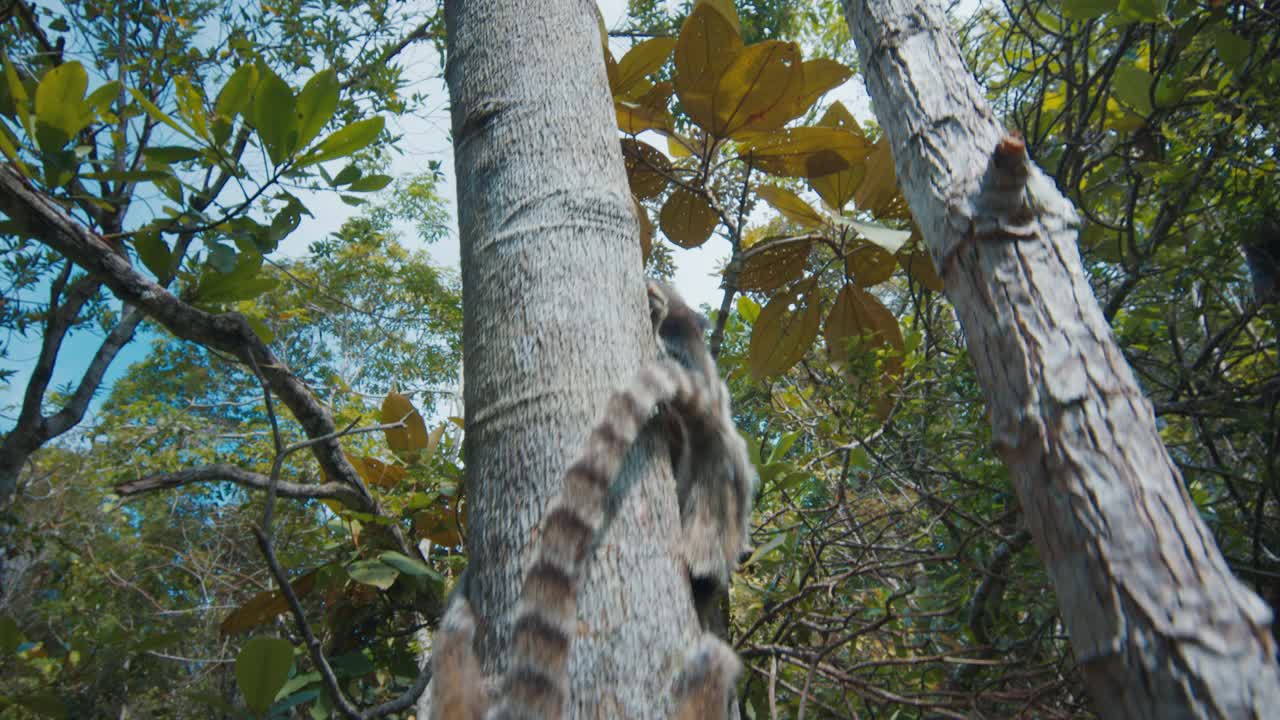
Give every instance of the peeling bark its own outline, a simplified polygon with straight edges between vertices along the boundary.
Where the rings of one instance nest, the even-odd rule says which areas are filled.
[[[959,317],[991,415],[995,445],[1008,466],[1037,549],[1048,568],[1074,650],[1099,713],[1106,718],[1261,718],[1280,708],[1280,686],[1268,606],[1233,576],[1186,492],[1156,430],[1153,413],[1115,341],[1087,281],[1076,246],[1078,222],[1074,208],[1027,158],[1020,139],[1007,138],[964,63],[940,9],[926,0],[845,0],[845,10],[877,116],[892,146],[898,178]]]

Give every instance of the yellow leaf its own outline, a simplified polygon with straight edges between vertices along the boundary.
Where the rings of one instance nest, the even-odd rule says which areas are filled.
[[[633,209],[636,215],[639,227],[640,239],[643,260],[647,262],[649,258],[652,247],[652,241],[654,232],[654,228],[647,211],[637,198],[633,194]]]
[[[437,507],[417,513],[413,518],[414,533],[417,537],[428,539],[435,544],[447,547],[455,547],[462,544],[461,524],[465,524],[465,504],[460,505],[461,511],[455,511],[455,505],[442,499]]]
[[[794,116],[793,111],[804,89],[803,68],[799,49],[795,44],[778,41],[765,41],[748,46],[738,55],[720,78],[714,97],[715,126],[707,129],[716,137],[734,137],[740,130],[767,131],[779,129]]]
[[[617,64],[617,79],[611,86],[614,96],[625,94],[634,86],[647,76],[658,71],[671,55],[676,45],[676,38],[656,37],[637,44],[629,50]]]
[[[898,252],[899,263],[913,280],[922,286],[934,292],[941,292],[944,288],[943,282],[937,273],[930,255],[923,247],[923,243],[920,231],[917,227],[913,226],[911,237],[905,245]]]
[[[860,125],[843,103],[836,101],[830,105],[818,123],[819,126],[845,129],[859,136],[866,145],[865,135]]]
[[[674,52],[675,73],[674,78],[675,91],[685,111],[695,124],[703,128],[711,128],[715,125],[714,97],[721,78],[743,48],[738,32],[725,16],[711,4],[703,2],[696,5],[683,24]]]
[[[384,433],[389,447],[395,452],[416,452],[426,448],[428,441],[424,420],[407,397],[391,390],[382,403],[380,420],[384,425],[403,421],[405,427],[385,429]]]
[[[638,104],[624,101],[615,101],[615,109],[618,127],[621,131],[630,135],[635,135],[648,130],[668,128],[670,124],[670,117],[664,112],[656,113],[651,109]]]
[[[719,221],[718,215],[703,196],[681,187],[673,191],[661,209],[659,217],[659,224],[663,232],[672,242],[685,248],[693,248],[702,245],[711,235]]]
[[[822,176],[809,178],[808,184],[834,212],[840,213],[854,194],[866,175],[865,151],[864,157],[848,169]],[[842,103],[836,101],[827,110],[819,122],[819,126],[843,129],[855,135],[865,147],[869,148],[862,130],[856,120]]]
[[[730,24],[735,33],[740,35],[740,22],[734,0],[697,0],[696,5],[706,5],[715,10]]]
[[[756,191],[759,196],[793,222],[808,229],[815,229],[823,227],[826,223],[822,215],[797,195],[790,191],[783,188],[771,186],[757,186]]]
[[[353,466],[366,484],[386,488],[394,487],[407,476],[406,470],[402,467],[385,463],[371,457],[356,456],[349,454],[345,454],[348,460]]]
[[[816,298],[811,298],[810,293],[816,286],[816,282],[811,279],[801,283],[794,288],[775,295],[761,311],[753,328],[748,351],[748,360],[752,377],[759,380],[783,374],[803,358],[816,337],[820,321],[820,309]]]
[[[229,614],[220,625],[220,630],[223,636],[246,631],[271,621],[275,617],[288,611],[289,607],[283,594],[277,590],[260,592]],[[304,597],[314,589],[318,570],[312,570],[289,583],[295,595],[300,598]]]
[[[854,168],[861,164],[866,152],[865,142],[857,135],[842,129],[822,127],[803,127],[782,130],[761,135],[743,143],[740,150],[740,158],[750,163],[753,167],[774,175],[813,178]]]
[[[819,58],[803,62],[803,88],[792,111],[792,117],[798,117],[804,113],[824,94],[841,85],[851,77],[853,73],[851,69],[839,62],[824,58]]]
[[[871,294],[856,285],[848,284],[842,288],[828,317],[824,330],[824,336],[829,354],[834,364],[848,361],[850,347],[869,352],[880,347],[889,347],[901,356],[905,347],[898,322],[887,308]],[[897,373],[902,369],[900,356],[896,363]]]
[[[887,136],[882,136],[872,149],[866,160],[867,170],[865,177],[854,195],[854,201],[859,208],[870,212],[877,217],[886,217],[893,211],[894,207],[901,199],[897,185],[892,156]]]
[[[428,438],[426,453],[428,456],[434,454],[435,451],[443,435],[446,426],[442,423],[433,430]]]
[[[664,190],[668,182],[667,176],[671,170],[670,163],[661,151],[646,143],[630,138],[621,140],[626,170],[633,194],[642,200],[656,197]]]
[[[885,281],[891,277],[896,264],[896,258],[884,249],[867,241],[859,240],[854,242],[845,257],[847,274],[860,286],[869,287]]]
[[[738,285],[741,290],[769,291],[780,287],[798,278],[804,270],[810,253],[812,241],[807,238],[782,238],[771,241],[764,241],[744,253],[742,259],[742,266],[738,276]]]
[[[668,153],[675,158],[680,158],[691,157],[693,153],[691,149],[692,141],[674,133],[667,134],[668,148]]]

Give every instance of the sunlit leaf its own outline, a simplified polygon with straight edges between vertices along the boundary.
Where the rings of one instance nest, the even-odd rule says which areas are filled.
[[[662,37],[655,37],[636,44],[618,61],[616,82],[611,86],[614,95],[624,95],[648,75],[658,71],[672,54],[677,42],[676,38]]]
[[[186,77],[179,76],[174,79],[176,101],[179,114],[186,123],[202,138],[209,139],[210,135],[208,116],[203,95],[199,89]]]
[[[384,432],[388,445],[393,451],[400,453],[412,453],[425,449],[428,445],[428,437],[423,418],[407,397],[392,390],[388,393],[381,406],[380,422],[384,424],[403,422],[404,427],[386,428]]]
[[[254,89],[252,108],[252,122],[260,137],[272,163],[279,166],[297,146],[298,135],[297,118],[295,112],[295,98],[288,84],[264,65],[259,70],[257,83]]]
[[[900,194],[897,184],[892,155],[887,136],[883,136],[873,147],[866,160],[867,172],[854,197],[854,201],[859,209],[867,210],[877,217],[885,217],[900,199]]]
[[[809,238],[785,238],[764,242],[751,248],[743,254],[741,267],[738,277],[738,286],[742,290],[771,291],[799,278],[806,266],[812,244]]]
[[[824,94],[846,82],[853,74],[853,70],[839,62],[825,58],[819,58],[803,62],[803,88],[792,111],[792,117],[798,117],[804,113]]]
[[[253,93],[257,82],[257,67],[251,64],[241,66],[234,71],[220,91],[214,106],[216,114],[229,120],[238,114],[247,114],[252,106]]]
[[[618,100],[615,104],[615,110],[618,128],[625,133],[633,135],[649,130],[662,129],[671,127],[672,120],[665,108],[657,109],[642,104]]]
[[[896,266],[896,260],[894,256],[882,248],[869,242],[858,240],[851,245],[845,256],[846,272],[859,286],[868,287],[884,282],[891,277]]]
[[[674,78],[675,92],[682,106],[694,123],[705,129],[715,125],[714,98],[721,76],[743,50],[742,40],[733,24],[710,3],[698,3],[687,17],[682,27],[674,52],[675,73]]]
[[[825,218],[797,195],[789,190],[774,186],[756,186],[756,194],[783,214],[786,218],[803,227],[810,229],[822,228],[826,223]]]
[[[422,562],[394,551],[386,551],[377,556],[381,562],[394,568],[403,574],[418,577],[430,577],[437,580],[443,580],[442,576]]]
[[[248,707],[255,712],[262,713],[266,711],[285,682],[293,665],[293,645],[286,640],[278,638],[256,637],[251,639],[243,646],[235,662],[235,673],[238,685]]]
[[[349,577],[357,582],[384,590],[390,589],[401,572],[395,568],[376,559],[374,560],[361,560],[352,563],[345,568]]]
[[[734,61],[724,72],[719,81],[713,98],[714,126],[707,129],[716,137],[734,137],[740,130],[767,131],[778,129],[794,116],[794,111],[804,90],[804,73],[799,49],[795,44],[778,41],[765,41],[748,46],[735,57]]]
[[[830,359],[837,365],[848,361],[850,351],[870,352],[881,347],[890,348],[899,356],[905,348],[899,324],[890,311],[871,294],[859,287],[849,284],[842,288],[828,316],[824,329],[824,337]],[[890,361],[886,373],[901,373],[901,358]]]
[[[45,73],[36,89],[34,108],[37,125],[36,138],[42,150],[52,152],[59,150],[69,142],[76,134],[93,120],[93,113],[83,100],[88,80],[86,71],[79,62],[72,61],[54,67]]]
[[[763,134],[743,143],[740,149],[740,158],[750,163],[752,167],[774,175],[813,178],[853,168],[859,165],[866,154],[865,142],[857,135],[843,129],[823,127],[800,127]]]
[[[625,166],[632,193],[641,200],[656,198],[668,185],[668,176],[671,171],[671,164],[661,151],[646,143],[630,138],[623,138],[622,143]]]
[[[776,294],[761,311],[753,327],[748,352],[748,359],[751,375],[757,380],[778,376],[787,371],[804,357],[817,335],[821,317],[816,297],[811,297],[809,292],[817,286],[813,279],[799,284],[794,288]]]
[[[913,230],[912,239],[898,253],[898,262],[915,282],[928,289],[935,292],[941,292],[944,288],[943,283],[934,266],[928,252],[924,250],[917,230]]]
[[[861,237],[891,253],[897,252],[911,237],[911,231],[893,229],[872,223],[867,223],[850,220],[846,223],[856,230]]]
[[[333,116],[337,107],[339,96],[339,86],[335,70],[327,69],[314,75],[306,84],[297,96],[296,105],[297,120],[295,124],[297,131],[296,147],[305,147],[314,139]]]
[[[702,245],[711,235],[719,221],[718,215],[702,195],[681,187],[672,192],[659,213],[659,225],[666,236],[674,243],[685,248],[693,248]]]
[[[445,426],[442,422],[432,430],[428,438],[427,445],[425,449],[425,454],[429,456],[434,454],[443,435],[445,430]]]
[[[297,164],[299,168],[336,158],[347,156],[364,148],[373,143],[383,130],[385,121],[383,117],[377,116],[355,122],[333,133],[320,142],[313,151],[303,158],[300,158]]]
[[[347,453],[346,457],[366,484],[386,488],[394,487],[407,477],[407,471],[401,466],[385,463],[372,457],[362,456],[357,456]]]
[[[417,537],[428,539],[435,544],[447,547],[456,547],[462,543],[462,538],[459,526],[459,517],[450,503],[445,503],[431,510],[417,513],[413,518],[414,533]]]

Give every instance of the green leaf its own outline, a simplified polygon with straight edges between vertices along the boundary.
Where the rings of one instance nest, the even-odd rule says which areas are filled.
[[[79,160],[76,154],[70,150],[44,151],[41,156],[46,184],[51,188],[60,187],[70,181],[74,176],[79,164]]]
[[[118,98],[122,89],[122,85],[117,81],[110,81],[93,91],[86,100],[86,103],[93,112],[101,114],[109,108],[110,104]]]
[[[274,165],[280,165],[297,146],[298,130],[294,96],[288,84],[264,65],[259,72],[259,78],[253,95],[252,121]]]
[[[55,67],[45,74],[36,90],[35,107],[37,122],[37,139],[42,150],[49,152],[61,149],[82,129],[93,120],[93,114],[83,100],[88,81],[87,74],[80,62],[72,61]]]
[[[180,146],[158,146],[142,148],[142,153],[147,159],[168,164],[168,163],[188,161],[197,159],[201,157],[201,150]]]
[[[28,709],[46,717],[63,718],[67,716],[67,708],[65,702],[52,692],[42,691],[16,697],[17,703]]]
[[[387,186],[392,180],[391,176],[383,175],[369,175],[361,178],[351,183],[347,189],[353,192],[370,192],[379,190]]]
[[[1225,28],[1219,28],[1211,34],[1215,52],[1221,61],[1232,69],[1238,71],[1243,68],[1250,55],[1250,45],[1249,41]]]
[[[378,560],[363,560],[354,562],[346,568],[349,576],[354,580],[360,583],[376,587],[385,590],[390,588],[401,572],[395,568]]]
[[[13,654],[22,643],[22,635],[14,619],[8,615],[0,615],[0,653],[7,654]]]
[[[353,123],[333,133],[320,142],[311,153],[300,159],[296,167],[301,168],[317,163],[349,155],[362,149],[373,143],[382,132],[385,122],[384,118],[378,116]]]
[[[422,562],[393,551],[387,551],[379,554],[379,560],[384,563],[407,575],[419,577],[430,577],[438,580],[442,579],[440,575]]]
[[[194,142],[199,143],[199,139],[188,129],[184,127],[154,104],[144,95],[135,88],[129,88],[130,92],[148,114],[154,119],[167,125],[181,134]]]
[[[0,54],[0,58],[3,62],[5,78],[9,98],[20,121],[30,138],[34,139],[35,135],[34,121],[31,115],[30,98],[25,85],[8,59],[6,55]]]
[[[333,177],[330,184],[335,187],[352,183],[359,179],[362,174],[361,169],[354,164],[349,164]]]
[[[136,236],[133,243],[135,250],[143,264],[161,281],[168,280],[172,270],[172,256],[169,248],[157,232],[146,232]]]
[[[298,95],[296,107],[298,136],[297,147],[305,147],[314,139],[333,116],[338,103],[339,87],[335,72],[330,68],[313,76]]]
[[[236,115],[245,113],[250,107],[252,102],[254,89],[257,83],[257,69],[255,65],[247,64],[237,68],[228,79],[219,94],[215,103],[215,113],[229,120]]]
[[[1126,20],[1142,22],[1155,22],[1163,17],[1167,8],[1167,0],[1119,0],[1119,10]]]
[[[210,135],[209,131],[208,114],[205,108],[203,95],[186,77],[180,76],[175,78],[176,99],[179,114],[196,133],[202,138],[209,139]]]
[[[235,670],[238,685],[249,708],[258,713],[265,712],[287,680],[294,661],[292,644],[286,640],[259,636],[251,639],[244,645],[236,659]]]
[[[788,533],[780,533],[764,545],[757,548],[743,565],[750,566],[763,557],[785,543],[788,537]]]
[[[1070,20],[1081,21],[1092,19],[1116,10],[1120,0],[1062,0],[1062,10],[1065,17]]]
[[[801,434],[800,430],[784,434],[777,444],[773,447],[768,460],[768,464],[773,464],[779,462],[782,458],[790,449]]]
[[[1149,72],[1132,65],[1120,65],[1115,72],[1112,85],[1115,97],[1143,116],[1149,115],[1152,111],[1151,96],[1151,89],[1153,82],[1153,77]]]

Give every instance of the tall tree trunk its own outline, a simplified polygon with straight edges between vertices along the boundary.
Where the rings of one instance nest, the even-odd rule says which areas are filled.
[[[529,544],[545,509],[608,395],[657,353],[648,321],[639,245],[593,9],[588,1],[454,0],[445,4],[448,39],[447,79],[451,97],[458,190],[464,308],[466,447],[472,601],[481,620],[476,644],[487,672],[502,671]],[[666,718],[670,677],[698,628],[685,579],[676,559],[678,518],[673,481],[665,463],[647,461],[663,448],[646,436],[623,471],[634,481],[618,519],[594,552],[579,601],[580,628],[570,662],[573,718]]]
[[[968,346],[991,413],[994,442],[1008,466],[1037,548],[1048,567],[1074,650],[1100,714],[1110,718],[1239,718],[1268,716],[1280,706],[1280,682],[1267,605],[1233,577],[1188,496],[1156,430],[1153,413],[1121,353],[1087,283],[1076,245],[1078,219],[1072,206],[1037,168],[1025,166],[1022,143],[1006,136],[965,64],[941,12],[930,0],[845,0],[844,8],[877,116],[891,143],[899,180],[965,331]]]

